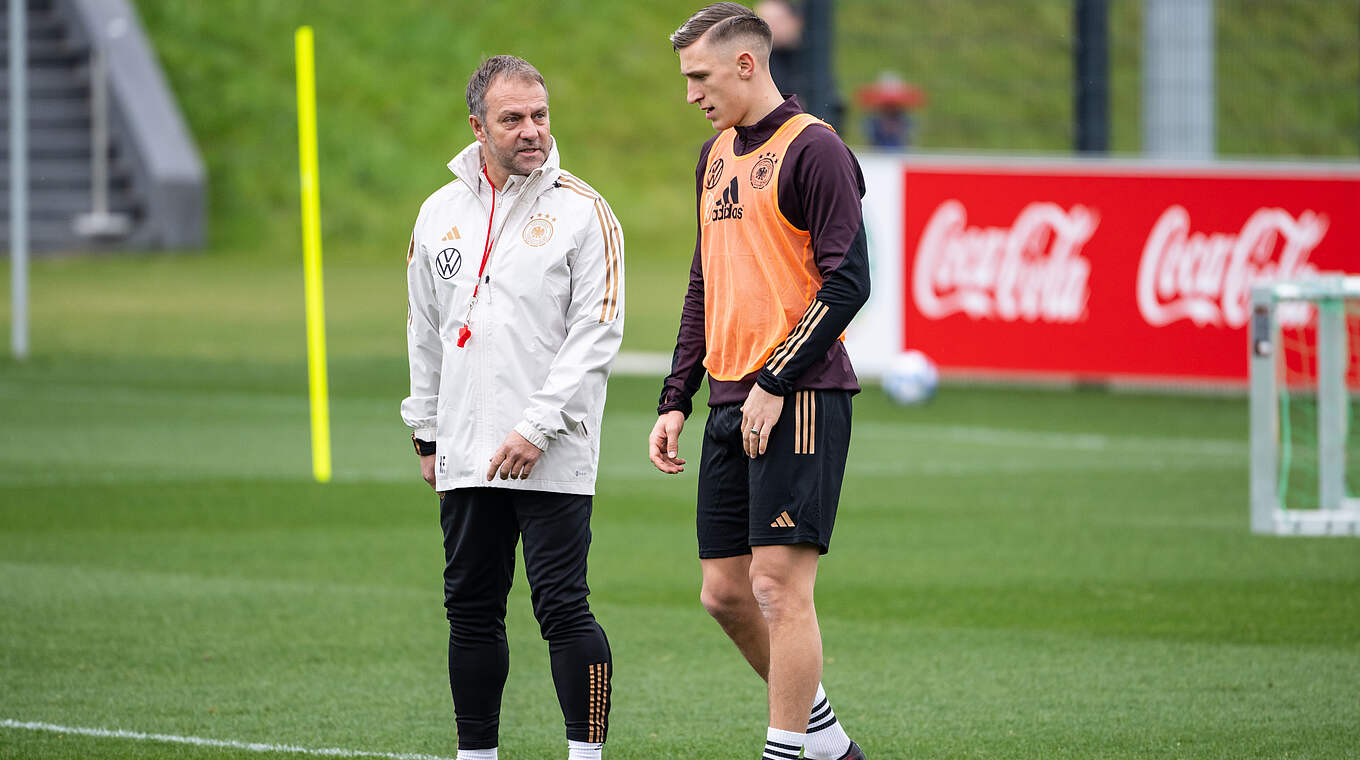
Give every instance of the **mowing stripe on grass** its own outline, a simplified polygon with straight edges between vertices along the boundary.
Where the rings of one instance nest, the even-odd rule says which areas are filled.
[[[924,423],[891,423],[871,422],[855,422],[853,436],[879,439],[888,438],[924,438],[930,440],[989,445],[1007,448],[1044,448],[1098,452],[1144,451],[1217,457],[1241,457],[1247,454],[1247,442],[1234,440],[1184,437],[1119,436],[1096,433],[1054,432],[967,425],[944,425]]]
[[[62,726],[48,723],[19,721],[11,719],[0,719],[0,728],[7,728],[104,738],[112,738],[182,744],[198,746],[234,749],[264,753],[285,753],[329,757],[362,758],[384,758],[388,760],[453,760],[445,757],[425,754],[376,752],[338,748],[309,748],[300,746],[214,739],[198,737],[145,733],[125,730]]]

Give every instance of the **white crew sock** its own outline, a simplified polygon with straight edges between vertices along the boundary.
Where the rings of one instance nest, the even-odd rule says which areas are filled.
[[[459,749],[456,756],[456,760],[498,760],[498,748],[491,748],[487,749]]]
[[[805,735],[802,733],[786,731],[769,727],[767,731],[767,737],[762,760],[797,760],[800,751],[803,747]]]
[[[603,743],[601,742],[585,742],[568,740],[568,745],[569,751],[568,760],[601,760]]]
[[[815,697],[805,741],[805,757],[814,760],[837,760],[845,755],[850,746],[851,741],[836,717],[827,699],[823,686],[819,683]]]

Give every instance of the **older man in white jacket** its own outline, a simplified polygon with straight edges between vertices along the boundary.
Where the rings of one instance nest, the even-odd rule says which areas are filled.
[[[417,218],[408,253],[410,396],[402,403],[402,417],[413,432],[423,477],[439,494],[446,561],[445,604],[450,627],[449,674],[458,730],[458,760],[494,760],[497,756],[500,701],[509,666],[504,621],[518,542],[521,537],[533,608],[550,651],[552,673],[565,721],[569,760],[597,758],[607,735],[612,664],[608,641],[587,605],[586,567],[606,382],[623,335],[623,233],[607,202],[585,182],[560,168],[557,147],[550,134],[547,91],[540,73],[527,62],[509,55],[484,60],[467,85],[469,120],[476,140],[448,164],[456,178],[426,199]]]

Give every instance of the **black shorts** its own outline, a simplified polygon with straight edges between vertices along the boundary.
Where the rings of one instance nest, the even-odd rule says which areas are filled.
[[[705,430],[700,466],[697,517],[698,546],[700,559],[748,555],[752,546],[768,545],[815,544],[824,555],[829,548],[848,451],[852,413],[851,392],[836,390],[803,390],[787,396],[780,418],[771,434],[765,453],[752,460],[744,452],[741,403],[724,404],[711,409]]]

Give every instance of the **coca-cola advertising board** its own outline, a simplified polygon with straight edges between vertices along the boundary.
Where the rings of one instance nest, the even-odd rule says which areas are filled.
[[[875,289],[899,306],[899,347],[924,350],[945,372],[1106,380],[1246,382],[1247,376],[1246,328],[1250,315],[1250,285],[1264,279],[1360,269],[1360,172],[1348,168],[1176,167],[1108,163],[1000,166],[897,161],[899,188],[876,194],[900,202],[896,244],[888,238],[894,230],[884,205],[866,200],[874,257],[897,256],[900,267],[875,267]],[[865,173],[882,183],[889,175],[877,164]],[[880,300],[877,332],[884,333],[883,304]],[[901,279],[884,283],[884,274]]]

